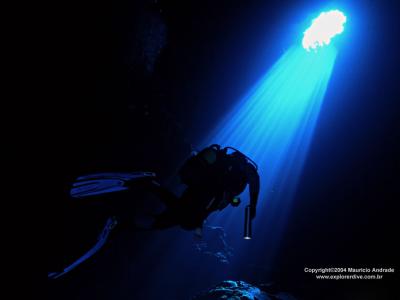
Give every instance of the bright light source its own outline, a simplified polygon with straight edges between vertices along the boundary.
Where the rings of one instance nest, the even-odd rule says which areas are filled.
[[[337,35],[342,33],[344,29],[344,24],[346,21],[346,17],[341,11],[337,10],[332,10],[327,12],[323,12],[316,18],[312,22],[311,26],[304,32],[304,36],[302,42],[303,48],[309,52],[310,48],[315,49],[318,47],[322,47],[325,45],[329,45],[332,38]]]

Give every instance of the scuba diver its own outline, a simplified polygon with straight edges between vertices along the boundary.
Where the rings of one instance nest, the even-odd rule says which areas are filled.
[[[71,191],[71,197],[80,198],[125,190],[133,190],[137,188],[153,193],[166,205],[166,209],[160,215],[155,215],[153,224],[148,228],[141,229],[163,229],[180,225],[183,229],[200,231],[204,222],[211,213],[217,210],[221,211],[230,204],[235,207],[240,204],[239,196],[249,183],[250,203],[250,220],[256,216],[256,208],[260,186],[260,181],[256,164],[249,158],[237,149],[230,147],[223,148],[219,145],[213,144],[188,158],[180,168],[179,175],[181,182],[187,186],[180,197],[160,185],[156,179],[156,174],[149,172],[119,173],[103,173],[79,177]]]
[[[203,225],[208,216],[213,212],[222,210],[230,204],[236,208],[240,203],[239,196],[249,184],[250,204],[246,207],[245,226],[245,231],[250,229],[250,234],[244,238],[251,238],[251,221],[256,215],[256,208],[260,186],[260,181],[256,164],[249,158],[237,149],[230,147],[223,148],[219,145],[213,144],[188,158],[181,167],[179,171],[179,177],[186,188],[180,197],[160,185],[156,179],[156,174],[151,172],[111,173],[94,174],[78,177],[70,191],[70,197],[80,200],[87,198],[96,199],[96,196],[128,190],[140,189],[151,193],[164,203],[165,207],[164,211],[154,217],[150,226],[145,227],[134,224],[135,230],[152,230],[163,229],[178,226],[186,230],[194,230],[196,235],[201,238]],[[120,220],[114,214],[106,220],[105,225],[94,246],[76,261],[59,272],[52,272],[48,274],[48,278],[58,278],[67,273],[86,260],[103,247],[110,234],[118,224]],[[131,223],[129,219],[126,223]]]
[[[202,227],[204,222],[211,213],[215,211],[221,211],[230,204],[236,207],[241,203],[238,197],[245,189],[249,183],[250,203],[250,219],[254,219],[256,215],[256,208],[260,186],[260,180],[257,170],[257,166],[253,161],[238,150],[229,146],[222,149],[220,145],[215,144],[206,148],[189,158],[179,170],[179,175],[181,180],[187,187],[179,199],[167,190],[160,186],[156,181],[152,181],[153,187],[152,189],[166,205],[165,211],[156,217],[152,226],[153,229],[161,229],[178,225],[187,230],[195,230],[197,235],[201,236]]]

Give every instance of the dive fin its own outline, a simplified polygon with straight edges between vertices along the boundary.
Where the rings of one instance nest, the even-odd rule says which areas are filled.
[[[102,194],[122,191],[128,189],[127,183],[136,181],[141,179],[150,178],[155,178],[156,174],[152,172],[134,172],[130,173],[104,173],[92,174],[78,177],[76,181],[73,185],[70,191],[71,197],[76,198],[82,198]]]
[[[106,222],[105,226],[103,230],[99,236],[96,244],[88,251],[82,256],[70,265],[67,267],[62,270],[64,271],[58,272],[52,272],[48,273],[48,278],[52,279],[56,279],[64,275],[91,257],[103,247],[107,240],[109,235],[113,228],[117,225],[117,221],[115,217],[110,217]]]

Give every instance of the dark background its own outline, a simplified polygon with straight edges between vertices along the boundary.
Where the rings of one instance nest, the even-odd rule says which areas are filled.
[[[180,163],[230,108],[231,102],[240,98],[274,62],[304,28],[298,27],[309,10],[320,10],[320,4],[315,1],[143,1],[75,4],[65,3],[54,10],[56,25],[54,32],[54,97],[50,112],[61,126],[53,140],[54,154],[51,163],[57,167],[57,198],[61,204],[50,213],[56,225],[50,237],[49,266],[63,264],[68,253],[82,253],[65,241],[74,239],[77,244],[86,242],[86,232],[103,214],[80,212],[72,227],[71,221],[75,208],[68,207],[68,187],[75,177],[81,174],[102,171],[124,171],[147,170],[157,172],[164,182],[168,182]],[[386,299],[393,289],[396,276],[387,276],[383,281],[343,282],[319,282],[303,272],[303,267],[397,267],[398,247],[398,213],[400,160],[399,65],[400,41],[397,7],[389,1],[354,1],[342,5],[350,11],[354,26],[342,40],[332,79],[340,89],[328,91],[301,180],[290,220],[282,243],[280,255],[271,268],[253,281],[277,282],[301,299]],[[147,257],[149,267],[142,260],[143,254],[156,237],[150,235],[130,236],[126,234],[117,238],[99,259],[86,265],[59,282],[50,284],[51,299],[173,299],[171,290],[176,289],[176,299],[187,299],[196,290],[206,289],[212,283],[198,278],[192,288],[183,285],[174,265],[169,268],[176,278],[176,285],[152,298],[145,292],[156,286],[157,276],[142,273],[157,268],[157,258]],[[136,274],[133,270],[128,278],[123,270],[128,261],[139,261]],[[197,272],[193,262],[185,278]]]

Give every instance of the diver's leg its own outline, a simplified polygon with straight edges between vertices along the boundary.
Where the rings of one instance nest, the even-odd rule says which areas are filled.
[[[179,203],[179,199],[176,195],[166,188],[160,185],[157,181],[153,180],[150,183],[149,187],[149,191],[153,193],[155,195],[168,207],[174,207]]]

